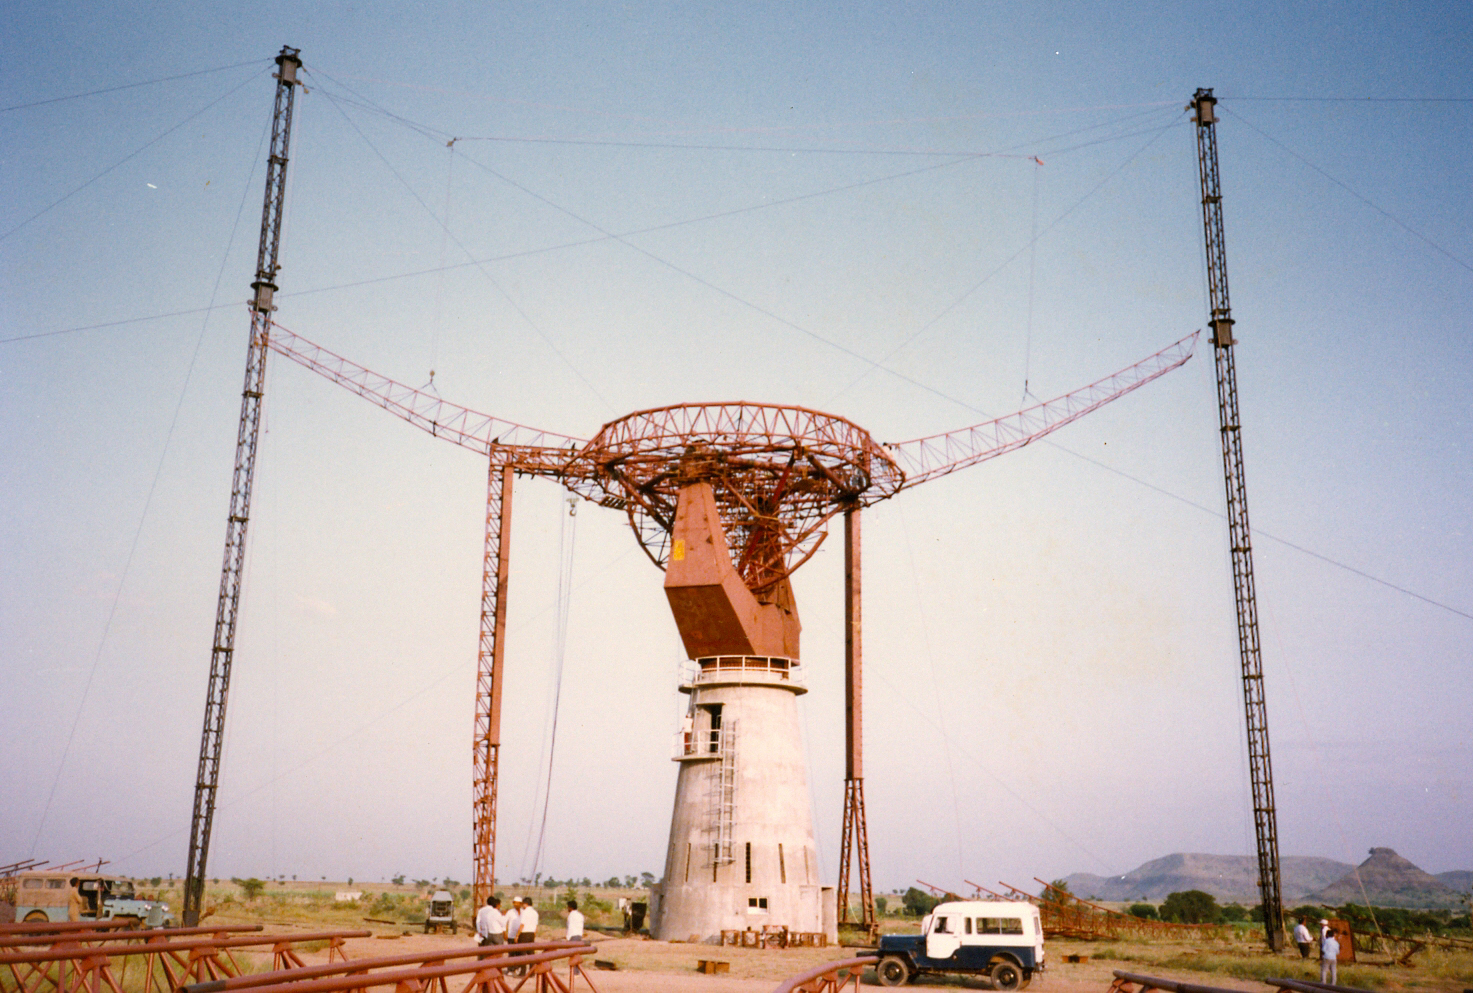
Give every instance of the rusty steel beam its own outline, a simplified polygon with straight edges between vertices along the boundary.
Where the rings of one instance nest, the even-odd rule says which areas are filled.
[[[221,980],[191,984],[181,987],[178,993],[225,993],[229,991],[283,984],[405,965],[425,965],[461,958],[484,958],[523,953],[528,950],[539,952],[567,949],[587,950],[590,945],[584,941],[557,940],[520,945],[470,946],[430,952],[406,953],[398,955],[356,959],[335,963],[259,973],[248,973]]]
[[[241,972],[230,951],[269,944],[275,969],[303,965],[293,946],[306,941],[329,941],[329,957],[343,958],[342,948],[346,938],[370,936],[371,932],[364,930],[263,935],[259,937],[199,939],[171,941],[169,931],[150,931],[141,943],[104,945],[82,948],[70,942],[44,951],[0,951],[0,964],[10,975],[17,993],[100,993],[103,986],[115,993],[124,993],[111,969],[113,959],[147,958],[146,977],[136,986],[144,993],[171,993],[187,980],[216,979]]]
[[[873,938],[878,934],[871,878],[863,788],[862,683],[862,594],[861,509],[857,504],[844,509],[845,556],[844,561],[845,591],[845,718],[846,770],[844,807],[842,824],[839,879],[837,897],[840,925],[850,923],[851,851],[855,854],[858,868],[860,899],[860,919],[856,923]]]
[[[0,924],[0,935],[74,933],[92,931],[115,931],[137,927],[132,921],[112,920],[97,921],[57,922],[17,922]]]
[[[851,987],[858,992],[861,988],[861,979],[864,969],[878,962],[878,956],[861,956],[853,958],[827,963],[787,979],[774,989],[773,993],[837,993],[847,987]]]
[[[447,964],[433,952],[416,959],[426,963],[418,968],[386,968],[382,971],[373,971],[386,963],[377,959],[355,959],[342,970],[346,974],[304,978],[292,976],[271,985],[276,993],[346,993],[388,986],[401,990],[446,990],[449,977],[471,976],[461,993],[505,993],[555,990],[564,993],[573,988],[578,977],[592,990],[597,991],[582,968],[583,954],[594,951],[594,946],[579,941],[479,947],[475,961]],[[214,993],[231,987],[205,981],[181,988],[179,993]],[[514,977],[515,985],[508,982],[507,972],[524,970],[528,973],[525,977]],[[561,963],[567,966],[566,981],[554,971]],[[415,956],[395,956],[413,961]]]
[[[504,659],[508,596],[511,519],[514,478],[512,465],[492,459],[489,465],[479,649],[473,739],[473,904],[478,910],[494,889],[496,823]]]
[[[143,929],[125,923],[106,929],[92,928],[88,922],[89,930],[77,930],[60,933],[55,932],[56,925],[52,925],[49,932],[22,934],[0,931],[0,948],[29,947],[45,944],[72,944],[122,940],[133,942],[152,939],[173,939],[183,936],[210,934],[223,936],[228,933],[259,932],[263,930],[263,925],[230,925],[211,927],[207,926],[191,928]],[[112,924],[109,920],[102,924]]]

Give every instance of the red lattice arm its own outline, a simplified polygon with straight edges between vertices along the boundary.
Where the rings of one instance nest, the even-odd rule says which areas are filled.
[[[277,325],[273,325],[269,342],[269,348],[434,435],[482,454],[500,454],[530,471],[556,471],[586,440],[521,425],[456,405],[373,372]]]
[[[1125,369],[1068,394],[1009,415],[947,433],[884,445],[906,476],[902,490],[1024,446],[1184,364],[1192,356],[1200,330]]]

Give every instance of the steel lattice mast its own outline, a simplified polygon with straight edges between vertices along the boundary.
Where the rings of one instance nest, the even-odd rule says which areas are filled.
[[[1271,950],[1279,951],[1285,942],[1276,818],[1253,569],[1250,531],[1238,404],[1230,306],[1215,129],[1215,99],[1211,89],[1198,89],[1193,96],[1209,289],[1227,509],[1235,595],[1261,896],[1267,942]]]
[[[200,917],[209,844],[216,797],[239,603],[266,367],[284,201],[290,134],[300,50],[284,46],[276,60],[279,66],[256,272],[251,303],[251,326],[219,596],[196,783],[182,918],[184,926],[197,926]]]
[[[844,511],[845,557],[845,704],[846,779],[837,898],[839,924],[850,924],[851,851],[855,853],[858,873],[860,904],[860,918],[855,923],[877,941],[877,925],[871,878],[863,786],[862,719],[862,603],[861,511],[857,505]]]

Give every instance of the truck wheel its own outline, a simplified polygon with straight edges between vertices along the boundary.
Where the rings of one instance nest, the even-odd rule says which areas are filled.
[[[1012,991],[1020,989],[1022,981],[1022,973],[1020,968],[1009,960],[995,963],[990,973],[993,988],[1000,991]]]
[[[28,923],[43,922],[49,922],[49,917],[45,911],[41,910],[34,910],[25,915],[24,922]]]
[[[904,985],[910,979],[910,970],[908,965],[902,958],[895,956],[888,956],[881,959],[875,968],[880,985],[890,987],[896,987]]]

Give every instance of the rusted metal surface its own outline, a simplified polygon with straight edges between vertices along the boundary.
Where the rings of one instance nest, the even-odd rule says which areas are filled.
[[[507,956],[515,950],[519,955],[528,948],[537,953],[561,951],[580,954],[595,950],[586,942],[574,940],[530,943],[526,945],[468,946],[446,950],[347,960],[334,963],[266,972],[244,974],[220,980],[184,985],[178,993],[225,993],[229,991],[281,985],[411,965],[435,965],[455,959],[489,960]]]
[[[1160,977],[1154,977],[1115,970],[1113,974],[1116,978],[1109,988],[1109,993],[1147,993],[1152,990],[1160,990],[1164,993],[1242,993],[1237,990],[1183,982]]]
[[[268,347],[434,435],[489,457],[491,472],[475,750],[475,898],[478,906],[494,884],[496,765],[499,746],[499,671],[488,673],[487,658],[499,667],[504,622],[507,550],[501,501],[509,498],[512,472],[551,477],[588,500],[625,513],[643,550],[661,570],[683,561],[687,547],[676,533],[681,502],[698,489],[710,491],[707,532],[723,537],[738,585],[711,576],[712,582],[677,583],[671,602],[683,635],[704,623],[707,608],[725,616],[712,626],[714,642],[686,646],[693,654],[797,655],[797,612],[787,578],[817,551],[832,518],[894,496],[904,489],[1024,446],[1187,362],[1199,337],[1195,333],[1116,374],[1026,410],[942,434],[884,445],[848,419],[796,406],[744,402],[683,404],[640,411],[609,422],[588,440],[522,425],[470,410],[385,377],[274,324]],[[858,586],[850,591],[851,636],[857,638]],[[846,811],[856,798],[862,815],[862,790],[846,787]],[[869,859],[863,831],[852,836],[862,845],[861,874]],[[861,746],[853,735],[847,766]],[[751,609],[742,596],[749,593],[759,609]],[[858,518],[852,517],[856,551]],[[493,523],[499,538],[492,553]],[[488,611],[501,619],[488,626]]]
[[[857,991],[861,989],[861,978],[865,968],[873,966],[879,959],[875,956],[861,956],[824,964],[786,980],[774,989],[774,993],[836,993],[848,987]]]
[[[0,924],[0,935],[42,935],[76,933],[83,933],[92,931],[103,932],[117,931],[136,927],[135,922],[119,920],[55,922],[19,922]]]
[[[473,731],[473,906],[478,910],[493,891],[495,880],[496,816],[505,636],[507,619],[511,518],[514,478],[511,466],[493,460],[489,466],[475,713]]]
[[[0,949],[49,945],[97,943],[107,941],[141,941],[149,939],[176,939],[180,937],[210,934],[223,937],[228,934],[263,931],[263,925],[234,925],[210,927],[172,928],[165,930],[146,930],[124,922],[100,930],[89,922],[76,922],[82,925],[81,929],[57,933],[58,925],[40,925],[45,931],[19,934],[0,930]],[[113,925],[112,921],[103,921],[102,925]]]
[[[306,942],[327,941],[329,959],[345,959],[341,948],[347,938],[370,936],[369,930],[260,935],[256,937],[217,937],[173,941],[171,931],[136,932],[142,940],[85,947],[71,941],[40,951],[0,951],[0,967],[12,980],[15,993],[123,993],[122,982],[129,960],[145,959],[143,980],[130,984],[129,993],[172,993],[185,983],[237,976],[241,971],[232,951],[270,945],[274,970],[303,966],[295,946]],[[117,974],[113,969],[113,960],[122,960]]]
[[[845,797],[841,837],[840,866],[837,893],[839,926],[859,926],[871,942],[879,940],[870,869],[863,787],[862,632],[862,586],[861,507],[854,505],[844,509],[845,709]],[[850,921],[851,851],[857,864],[860,902],[859,921]]]
[[[596,949],[587,943],[566,941],[478,947],[461,952],[442,952],[374,958],[360,958],[332,967],[313,967],[191,984],[180,988],[178,993],[223,993],[230,990],[269,987],[273,993],[353,993],[391,986],[397,993],[449,993],[449,978],[468,977],[467,983],[456,993],[568,993],[582,987],[598,992],[583,967],[584,956]],[[456,958],[469,958],[462,962],[450,961]]]

